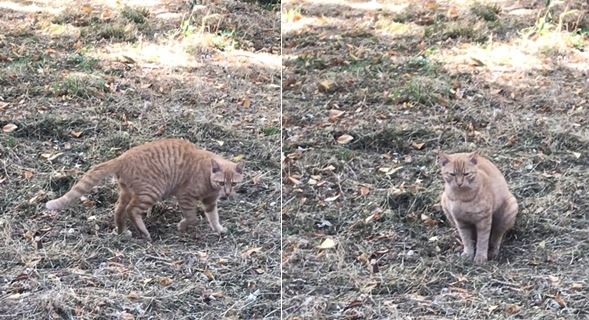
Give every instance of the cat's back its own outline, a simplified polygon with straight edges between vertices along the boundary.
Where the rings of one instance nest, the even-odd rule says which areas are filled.
[[[174,138],[163,139],[145,143],[134,147],[128,150],[120,156],[121,159],[134,160],[138,160],[139,158],[150,157],[160,157],[181,156],[190,152],[196,149],[194,145],[186,140]]]
[[[479,156],[479,162],[477,166],[481,170],[485,172],[488,177],[488,182],[492,188],[497,192],[501,194],[510,194],[509,188],[506,180],[503,174],[499,168],[490,160],[482,156]]]

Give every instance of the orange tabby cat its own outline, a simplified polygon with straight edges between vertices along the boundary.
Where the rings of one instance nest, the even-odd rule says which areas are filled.
[[[197,221],[196,208],[196,200],[202,201],[207,219],[212,229],[220,233],[226,232],[219,222],[217,210],[217,200],[231,194],[235,184],[243,180],[243,162],[236,164],[210,152],[198,149],[190,142],[180,139],[164,139],[134,147],[112,160],[93,166],[66,194],[59,198],[46,203],[46,207],[51,210],[63,209],[73,201],[89,191],[106,177],[113,176],[117,179],[120,189],[119,198],[114,214],[118,233],[120,234],[126,230],[126,217],[130,217],[132,222],[145,238],[152,240],[143,222],[143,216],[156,202],[173,195],[177,199],[184,217],[178,224],[178,230],[184,231]]]
[[[504,234],[513,227],[518,210],[518,205],[516,200],[509,190],[505,178],[495,165],[476,151],[472,153],[458,153],[449,155],[443,152],[439,152],[438,159],[444,181],[444,191],[441,196],[441,205],[448,219],[458,231],[464,247],[462,255],[470,259],[474,258],[475,263],[481,263],[487,261],[488,257],[492,259],[497,257]]]

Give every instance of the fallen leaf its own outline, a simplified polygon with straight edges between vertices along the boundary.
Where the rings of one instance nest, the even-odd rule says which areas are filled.
[[[369,223],[376,220],[380,219],[380,214],[381,216],[382,210],[379,208],[377,208],[364,220],[365,223]]]
[[[253,185],[257,185],[260,184],[261,180],[261,175],[257,175],[253,177],[252,180]]]
[[[583,284],[579,283],[574,283],[571,285],[571,289],[575,289],[576,290],[584,288]]]
[[[326,238],[317,248],[322,249],[329,249],[334,248],[336,244],[335,241],[330,238]]]
[[[18,126],[12,123],[10,123],[6,125],[2,128],[3,132],[8,133],[15,131],[18,127]]]
[[[559,282],[559,278],[555,276],[549,275],[548,278],[553,285],[557,285]]]
[[[513,315],[519,312],[521,308],[519,305],[513,304],[508,304],[506,307],[505,311],[509,314]]]
[[[581,157],[581,153],[577,152],[574,152],[573,150],[572,154],[576,157],[574,158],[579,159]]]
[[[23,174],[24,178],[27,179],[27,180],[32,178],[33,176],[33,172],[26,170],[25,170]]]
[[[426,143],[417,143],[413,142],[412,145],[412,147],[416,149],[417,150],[421,150],[425,144]]]
[[[29,204],[32,204],[40,202],[46,199],[46,194],[44,191],[40,190],[29,200]]]
[[[225,145],[224,144],[224,141],[218,140],[214,140],[215,142],[221,146]]]
[[[492,305],[488,307],[488,311],[491,312],[492,312],[500,307],[497,305]]]
[[[438,5],[436,1],[432,0],[433,1],[428,1],[424,4],[425,8],[429,9],[430,10],[436,10],[438,7]]]
[[[251,105],[251,100],[248,98],[244,98],[242,101],[242,106],[246,108],[249,108]]]
[[[333,165],[329,165],[327,166],[320,170],[323,171],[332,171],[336,169]]]
[[[297,185],[302,184],[300,183],[302,182],[297,179],[291,176],[288,176],[288,178],[293,184]]]
[[[324,80],[320,82],[319,81],[318,87],[319,91],[324,92],[330,91],[333,87],[334,86],[334,82],[329,80]]]
[[[262,274],[265,273],[265,270],[261,268],[256,268],[255,270],[258,274]]]
[[[251,256],[253,253],[257,253],[261,251],[262,249],[262,247],[255,247],[244,251],[241,255],[243,257]]]
[[[53,155],[49,153],[40,154],[42,155],[40,156],[50,161],[55,160],[55,159],[63,154],[62,152]]]
[[[215,279],[213,274],[209,269],[205,269],[203,272],[208,279],[209,281],[213,281]]]
[[[91,6],[86,4],[87,5],[83,5],[80,9],[81,12],[86,14],[90,14],[93,10]]]
[[[471,59],[471,63],[470,64],[474,66],[484,66],[485,64],[485,63],[478,59],[473,57],[469,58]]]
[[[139,298],[139,294],[135,291],[132,291],[128,293],[127,298],[131,299],[135,300],[133,299],[137,299]]]
[[[341,144],[345,144],[348,143],[354,139],[354,137],[350,135],[346,134],[343,134],[337,138],[337,143]]]
[[[334,122],[345,113],[345,111],[334,109],[330,109],[329,112],[329,120],[332,122]]]
[[[369,188],[365,186],[361,186],[359,190],[361,196],[365,196],[369,194]]]
[[[120,315],[120,319],[125,320],[133,320],[134,318],[135,317],[131,314],[125,311],[122,311]]]
[[[72,130],[71,132],[70,130],[70,135],[76,138],[78,138],[82,135],[82,131],[76,131]]]
[[[316,185],[318,181],[312,178],[310,178],[307,183],[310,185]]]
[[[242,160],[243,158],[244,160],[245,155],[241,154],[238,155],[237,155],[231,159],[235,162],[238,162]]]
[[[554,298],[555,301],[563,308],[567,307],[566,306],[566,302],[565,301],[562,297],[560,293],[561,292],[557,292],[557,293]]]
[[[391,175],[395,173],[404,167],[402,166],[396,168],[386,167],[382,167],[378,169],[381,172],[385,173],[387,175]]]
[[[456,7],[450,7],[447,12],[447,16],[450,18],[454,18],[458,16],[458,11]]]
[[[429,216],[425,214],[421,214],[421,217],[420,217],[423,223],[428,226],[433,226],[438,224],[438,221],[437,221],[433,219]]]
[[[167,277],[160,277],[159,280],[159,284],[163,286],[167,286],[169,285],[173,282],[171,278],[166,276]]]
[[[328,202],[332,202],[336,200],[340,197],[340,194],[338,194],[336,195],[331,197],[325,198],[325,200],[323,201]]]

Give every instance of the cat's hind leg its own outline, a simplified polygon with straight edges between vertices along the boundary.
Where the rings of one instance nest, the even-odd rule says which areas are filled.
[[[117,233],[120,234],[126,233],[127,229],[126,221],[127,217],[126,209],[132,197],[131,194],[124,185],[121,184],[120,187],[119,197],[115,208],[114,215],[114,219]]]
[[[489,245],[489,259],[495,259],[498,257],[502,241],[506,232],[513,228],[518,210],[518,205],[516,199],[512,197],[505,201],[505,204],[493,215],[493,223],[491,235]]]
[[[126,210],[136,228],[144,237],[150,241],[152,240],[150,235],[143,221],[143,215],[146,214],[147,210],[152,207],[157,200],[157,197],[150,194],[140,194],[138,195],[134,195],[128,205]]]
[[[482,263],[487,261],[488,257],[489,243],[492,225],[492,213],[489,212],[488,217],[476,223],[476,254],[474,258],[474,263]]]

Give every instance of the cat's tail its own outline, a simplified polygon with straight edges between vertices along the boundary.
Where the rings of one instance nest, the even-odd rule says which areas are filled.
[[[113,159],[97,165],[92,168],[82,176],[82,177],[68,192],[61,197],[47,202],[45,207],[50,210],[58,210],[66,208],[71,203],[90,191],[92,187],[97,185],[105,178],[114,175],[119,171],[120,163],[119,159]]]

